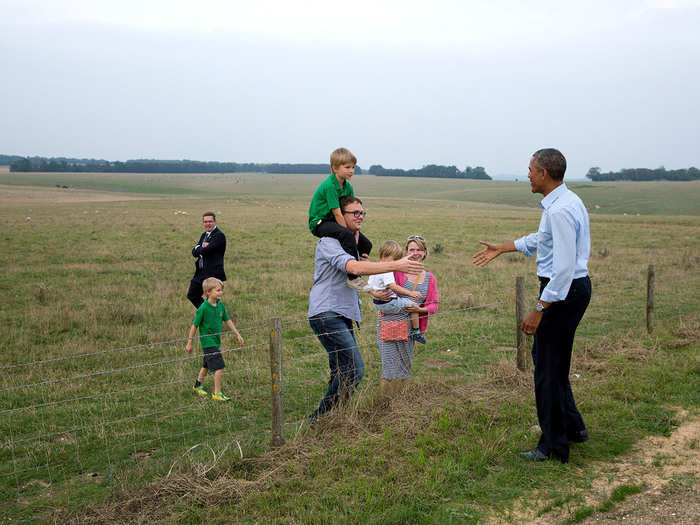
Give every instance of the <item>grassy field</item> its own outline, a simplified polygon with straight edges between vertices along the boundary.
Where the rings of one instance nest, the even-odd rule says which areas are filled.
[[[381,408],[375,391],[380,371],[371,305],[365,300],[359,342],[368,369],[361,389],[343,416],[310,433],[302,422],[319,401],[327,380],[327,359],[305,320],[315,241],[304,227],[309,197],[319,176],[0,174],[1,267],[3,375],[0,384],[0,513],[13,519],[74,520],[96,508],[121,508],[121,517],[136,520],[139,513],[162,521],[343,522],[475,522],[495,513],[506,519],[508,509],[537,490],[537,509],[560,500],[575,508],[590,482],[593,462],[614,460],[647,434],[669,434],[679,422],[678,409],[697,415],[700,231],[698,183],[571,184],[591,207],[593,301],[580,328],[572,379],[579,404],[595,439],[574,451],[568,467],[523,465],[513,453],[535,443],[529,429],[536,421],[529,377],[514,371],[514,282],[516,275],[526,275],[529,298],[535,299],[534,261],[515,255],[502,257],[484,270],[470,264],[479,240],[507,240],[537,228],[539,200],[524,183],[356,177],[353,183],[369,211],[364,231],[374,242],[422,233],[432,251],[426,262],[440,285],[440,313],[430,321],[428,346],[419,350],[414,361],[414,383],[402,397]],[[227,365],[224,388],[235,400],[226,406],[193,397],[190,387],[202,358],[185,354],[183,341],[194,311],[184,297],[193,268],[189,252],[201,230],[201,211],[213,208],[228,239],[226,303],[247,343],[241,348],[224,335]],[[285,431],[289,444],[276,453],[269,453],[269,318],[283,318]],[[643,333],[647,264],[657,265],[657,331],[650,337]],[[130,513],[118,501],[141,501],[133,494],[150,495]],[[200,493],[187,482],[210,488]],[[153,485],[163,488],[155,498]]]
[[[322,177],[318,175],[209,174],[122,174],[0,173],[0,185],[23,186],[36,186],[53,189],[57,185],[69,187],[68,194],[86,190],[147,195],[240,197],[245,196],[265,196],[272,199],[295,197],[309,198]],[[368,175],[354,176],[353,183],[361,197],[409,198],[475,202],[537,208],[539,200],[530,195],[525,171],[520,182],[380,177]],[[609,183],[573,182],[569,184],[595,213],[657,215],[700,215],[700,182],[621,182]]]

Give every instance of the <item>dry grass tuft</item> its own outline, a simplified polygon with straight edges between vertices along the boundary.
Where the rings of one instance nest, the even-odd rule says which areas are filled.
[[[674,334],[679,340],[673,345],[677,348],[691,344],[700,340],[700,316],[694,316],[683,319],[681,319],[677,328],[674,332]]]
[[[410,434],[417,434],[433,420],[435,412],[451,402],[459,402],[472,394],[472,390],[451,380],[431,382],[410,382],[399,392],[389,398],[366,386],[354,394],[350,401],[323,417],[312,430],[304,423],[297,438],[288,440],[284,445],[253,458],[240,458],[235,444],[230,444],[218,453],[212,451],[212,464],[202,464],[191,460],[173,463],[170,474],[133,493],[116,493],[111,503],[90,509],[83,515],[69,516],[59,510],[53,517],[54,522],[81,524],[122,523],[155,523],[174,518],[163,514],[165,509],[173,509],[172,503],[182,499],[190,506],[212,506],[230,504],[244,499],[256,491],[269,489],[279,476],[290,477],[305,476],[308,463],[315,458],[323,455],[332,447],[337,446],[339,436],[348,441],[379,434],[387,427],[401,428]],[[492,388],[502,388],[493,383]]]

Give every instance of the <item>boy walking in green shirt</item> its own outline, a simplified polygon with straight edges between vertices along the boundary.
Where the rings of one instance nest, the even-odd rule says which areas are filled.
[[[215,400],[222,401],[227,401],[231,399],[223,394],[221,386],[221,378],[225,364],[220,350],[222,325],[224,323],[236,334],[239,344],[243,344],[244,340],[237,330],[221,300],[223,293],[223,282],[211,276],[202,283],[205,300],[198,309],[189,332],[186,347],[188,353],[192,353],[192,340],[198,327],[200,331],[200,341],[204,355],[202,367],[192,388],[200,396],[208,395],[201,384],[210,369],[214,373],[214,392],[211,397]]]
[[[319,185],[312,198],[309,209],[309,228],[312,234],[318,237],[330,237],[338,240],[345,252],[359,260],[361,256],[368,256],[372,248],[372,243],[360,232],[353,234],[348,228],[343,214],[340,208],[339,199],[344,196],[354,196],[354,190],[349,181],[353,175],[357,159],[347,148],[338,148],[331,153],[330,157],[331,175]],[[356,275],[348,273],[347,285],[358,291],[367,292],[371,289],[363,279]]]

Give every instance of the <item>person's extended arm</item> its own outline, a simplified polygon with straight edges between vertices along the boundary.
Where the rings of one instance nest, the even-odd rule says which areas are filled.
[[[370,275],[396,271],[415,274],[421,272],[424,268],[423,263],[409,259],[407,256],[399,260],[382,262],[358,261],[354,259],[350,259],[346,262],[345,269],[346,272],[358,275]]]
[[[197,328],[195,325],[191,325],[190,328],[186,345],[186,351],[189,353],[193,352],[192,351],[192,340],[196,332]]]
[[[400,286],[395,283],[388,284],[388,288],[394,292],[399,295],[412,297],[413,298],[421,298],[421,292],[409,290]]]
[[[226,323],[230,330],[236,334],[239,344],[244,344],[244,340],[236,328],[232,320],[230,319],[226,321]]]
[[[345,228],[347,228],[347,224],[340,209],[341,208],[332,208],[331,211],[332,212],[336,222],[341,226]]]
[[[517,251],[515,245],[514,241],[499,244],[481,241],[478,242],[486,247],[474,255],[473,256],[473,263],[478,266],[483,267],[487,265],[492,260],[501,254],[511,252]]]

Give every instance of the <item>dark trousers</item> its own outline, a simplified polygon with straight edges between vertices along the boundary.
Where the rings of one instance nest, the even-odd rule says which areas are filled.
[[[189,289],[187,293],[187,297],[197,310],[204,301],[203,297],[203,287],[202,289],[203,278],[196,276],[191,280]]]
[[[192,303],[196,310],[204,302],[203,295],[203,289],[202,284],[206,277],[195,275],[190,282],[190,286],[188,290],[187,295],[188,300]],[[221,280],[225,282],[222,278]]]
[[[572,281],[566,300],[552,303],[544,312],[540,323],[535,333],[532,351],[534,371],[535,395],[538,419],[542,433],[538,446],[539,450],[545,454],[553,453],[563,462],[567,462],[569,457],[569,438],[586,428],[583,420],[575,404],[569,378],[573,342],[577,327],[590,301],[591,295],[591,282],[588,276]],[[548,282],[548,279],[541,279],[540,294]]]
[[[343,317],[334,312],[324,312],[309,318],[310,326],[327,352],[328,356],[330,375],[327,392],[314,412],[314,416],[321,415],[330,410],[343,400],[347,399],[364,376],[364,362],[357,346],[351,319]]]
[[[312,233],[317,237],[330,237],[339,241],[344,251],[359,260],[358,255],[366,254],[369,255],[372,249],[372,242],[359,231],[359,240],[356,243],[354,234],[348,229],[339,225],[334,221],[321,221],[314,229]],[[358,276],[352,274],[348,274],[348,279],[352,279]]]

